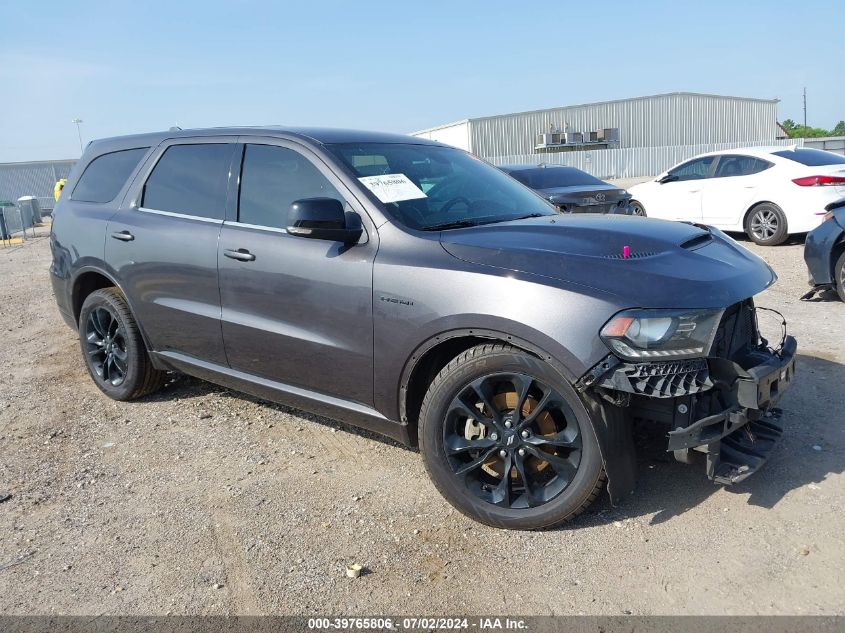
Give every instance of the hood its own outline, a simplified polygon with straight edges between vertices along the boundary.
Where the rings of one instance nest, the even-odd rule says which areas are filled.
[[[577,185],[540,189],[536,190],[542,197],[554,203],[603,204],[630,198],[629,194],[623,189],[607,185],[596,184],[598,185]]]
[[[444,249],[458,259],[477,264],[537,275],[615,295],[623,307],[662,308],[712,308],[725,307],[756,294],[776,281],[776,276],[767,264],[718,230],[687,223],[618,215],[558,215],[550,217],[527,219],[442,232],[440,239]]]

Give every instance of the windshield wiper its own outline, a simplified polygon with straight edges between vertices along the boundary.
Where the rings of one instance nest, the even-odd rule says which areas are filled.
[[[541,217],[546,217],[554,214],[532,213],[524,216],[520,216],[515,218],[509,218],[507,221],[526,219]]]
[[[431,231],[470,227],[491,224],[507,222],[524,219],[549,216],[554,214],[533,213],[525,216],[521,216],[513,218],[509,217],[480,219],[465,219],[439,224],[432,225],[424,228]]]
[[[465,219],[427,226],[424,230],[431,231],[443,230],[476,226],[483,223],[475,220]]]

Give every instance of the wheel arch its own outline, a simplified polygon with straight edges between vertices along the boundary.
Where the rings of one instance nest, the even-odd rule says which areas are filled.
[[[432,336],[419,345],[407,360],[401,375],[398,398],[400,419],[407,424],[411,439],[417,438],[418,417],[423,398],[431,381],[437,373],[459,354],[476,345],[486,342],[497,341],[514,346],[543,360],[553,367],[571,385],[576,378],[568,369],[544,349],[525,339],[502,331],[482,328],[461,328],[448,331]]]
[[[845,231],[842,233],[834,244],[831,250],[831,254],[829,266],[831,278],[836,284],[836,265],[839,259],[845,252]]]
[[[73,277],[71,284],[71,304],[72,316],[78,328],[79,318],[84,301],[94,291],[105,288],[114,287],[121,293],[133,315],[137,315],[130,299],[114,276],[102,268],[90,265],[79,269]],[[147,350],[152,349],[143,326],[138,320],[138,327]]]
[[[756,208],[762,205],[771,205],[780,210],[786,221],[786,215],[781,206],[770,200],[758,200],[751,203],[745,211],[742,217],[742,221],[741,225],[743,231],[747,231],[749,216]],[[787,233],[789,229],[788,222],[787,223]]]
[[[111,276],[101,270],[93,268],[86,268],[78,272],[75,276],[71,285],[71,309],[74,320],[78,325],[82,306],[86,298],[94,291],[110,287],[116,287],[120,290],[119,286]]]

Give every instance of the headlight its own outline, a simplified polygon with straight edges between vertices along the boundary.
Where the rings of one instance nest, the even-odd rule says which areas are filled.
[[[623,358],[636,361],[648,360],[681,359],[707,356],[709,352],[724,310],[626,310],[615,315],[601,330],[600,336],[610,349]]]

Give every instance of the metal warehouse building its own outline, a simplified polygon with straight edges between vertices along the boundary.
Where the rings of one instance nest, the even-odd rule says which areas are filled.
[[[54,201],[53,191],[56,181],[67,177],[76,160],[57,160],[55,161],[38,161],[14,163],[0,163],[0,201],[14,202],[21,196],[32,195],[37,197],[43,209],[52,209]]]
[[[723,96],[683,92],[469,119],[416,132],[412,135],[436,140],[468,150],[484,158],[562,152],[590,149],[619,149],[670,146],[693,146],[730,143],[757,143],[773,141],[778,137],[777,112],[778,100]]]

